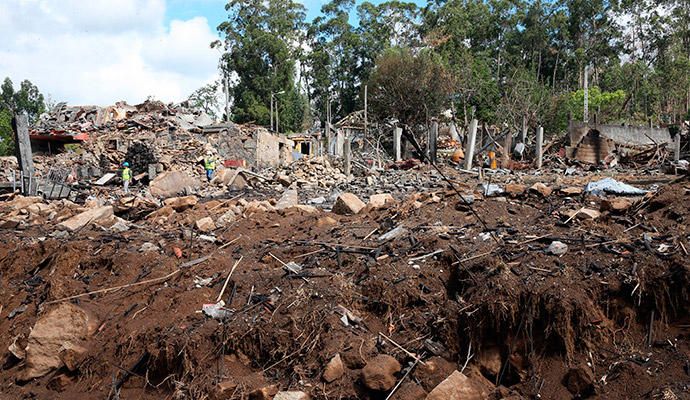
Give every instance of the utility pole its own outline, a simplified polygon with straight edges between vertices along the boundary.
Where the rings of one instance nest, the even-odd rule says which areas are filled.
[[[270,101],[270,108],[271,130],[273,131],[275,127],[275,131],[278,132],[279,127],[278,120],[278,104],[277,100],[275,96],[285,93],[284,89],[283,91],[272,93],[271,92]],[[276,113],[275,122],[275,126],[274,125],[274,118],[273,116],[274,112],[274,108],[275,110],[275,115]]]
[[[364,136],[365,140],[367,138],[368,128],[368,85],[365,85],[364,100]]]
[[[330,145],[331,135],[331,100],[330,93],[328,94],[327,103],[327,120],[326,122],[329,135],[329,143]],[[333,152],[330,154],[337,154],[337,150],[333,148]],[[330,146],[329,144],[329,152],[331,151]],[[336,145],[337,147],[337,142]]]
[[[280,117],[278,114],[278,99],[275,100],[276,106],[276,133],[279,134],[280,132]]]
[[[226,110],[225,114],[226,114],[225,122],[230,122],[230,103],[229,84],[229,80],[227,72],[227,70],[224,74],[224,83],[226,106]]]
[[[583,122],[587,123],[589,120],[589,112],[588,107],[589,109],[588,93],[589,89],[588,87],[588,83],[589,65],[586,65],[584,71],[584,105],[583,118]]]
[[[325,136],[327,148],[327,154],[331,154],[331,142],[330,131],[330,127],[328,123],[329,118],[328,115],[329,113],[328,108],[328,101],[327,99],[325,114],[326,112],[325,131]]]

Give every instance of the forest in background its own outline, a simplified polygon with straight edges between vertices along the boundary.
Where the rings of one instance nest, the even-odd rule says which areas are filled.
[[[364,107],[364,93],[367,86],[370,121],[377,123],[396,121],[415,130],[424,130],[430,119],[450,110],[459,126],[466,126],[472,117],[516,132],[525,119],[529,127],[544,126],[548,135],[564,132],[570,119],[583,120],[585,73],[589,79],[589,116],[602,123],[673,125],[688,118],[690,99],[690,1],[650,0],[594,1],[578,0],[535,1],[517,0],[429,0],[423,7],[411,2],[389,1],[377,5],[353,0],[333,0],[322,6],[320,17],[307,21],[304,5],[292,0],[230,0],[224,8],[228,18],[218,28],[221,38],[210,45],[224,51],[219,62],[220,76],[229,78],[230,119],[239,123],[251,122],[269,127],[271,97],[276,101],[282,132],[299,132],[325,123],[329,102],[333,122]],[[0,155],[12,154],[11,116],[16,112],[27,112],[32,122],[49,106],[37,87],[25,79],[16,89],[8,77],[0,89]],[[196,90],[188,99],[189,104],[221,120],[223,106],[219,93],[223,91],[223,79]]]
[[[237,122],[253,122],[269,126],[271,95],[278,99],[281,126],[288,131],[298,131],[311,125],[314,120],[324,121],[329,98],[334,121],[362,108],[366,84],[372,118],[379,121],[393,118],[413,128],[451,108],[461,126],[472,118],[517,130],[525,117],[529,126],[543,125],[550,134],[565,131],[569,119],[582,120],[583,112],[585,71],[589,71],[589,114],[599,122],[661,125],[678,123],[687,117],[690,98],[690,1],[588,0],[525,1],[521,0],[430,0],[422,7],[410,2],[390,1],[377,5],[367,2],[356,4],[354,0],[333,0],[323,5],[320,17],[307,22],[304,6],[293,0],[230,0],[226,7],[228,19],[218,27],[223,39],[211,45],[225,50],[220,65],[222,75],[231,77],[232,119]]]

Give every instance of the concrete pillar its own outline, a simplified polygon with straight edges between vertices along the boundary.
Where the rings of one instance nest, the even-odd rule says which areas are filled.
[[[502,164],[502,168],[508,168],[510,160],[510,156],[512,147],[512,133],[510,132],[509,131],[506,135],[504,143],[503,160]]]
[[[351,173],[351,142],[349,138],[345,138],[342,151],[343,152],[344,164],[344,174],[348,177]]]
[[[523,116],[522,123],[522,130],[520,138],[520,143],[526,143],[527,131],[527,120],[525,116]]]
[[[401,153],[401,146],[402,132],[403,132],[402,128],[398,127],[396,127],[394,131],[394,143],[395,161],[401,161],[402,158]]]
[[[336,129],[335,140],[335,155],[339,157],[342,157],[343,153],[343,149],[345,137],[345,133],[340,129]]]
[[[324,136],[325,136],[327,150],[328,154],[332,155],[333,154],[332,149],[332,139],[330,127],[330,123],[326,120],[325,127],[325,132]]]
[[[467,141],[465,153],[465,163],[464,168],[469,171],[472,167],[473,158],[475,149],[478,121],[475,119],[473,119],[470,124]]]
[[[433,120],[431,124],[429,136],[429,159],[434,165],[437,161],[437,151],[438,129],[438,120]]]
[[[681,144],[681,136],[680,132],[677,132],[674,138],[674,161],[677,162],[680,160]]]
[[[543,159],[543,134],[544,132],[543,127],[539,126],[537,130],[536,149],[536,168],[539,169],[542,167]]]
[[[15,154],[17,158],[20,169],[21,169],[24,182],[22,186],[26,188],[25,193],[31,195],[35,194],[36,183],[34,179],[34,173],[35,173],[32,156],[32,152],[28,126],[28,117],[24,114],[16,114],[12,122],[15,136]]]

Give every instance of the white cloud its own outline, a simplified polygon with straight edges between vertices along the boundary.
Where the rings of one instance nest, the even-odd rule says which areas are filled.
[[[23,78],[33,81],[44,94],[50,94],[56,101],[67,101],[72,104],[111,104],[119,100],[135,103],[143,101],[150,95],[164,101],[181,101],[193,91],[217,77],[218,50],[209,49],[209,44],[217,38],[204,16],[185,20],[174,20],[166,27],[165,22],[166,5],[164,0],[120,0],[116,2],[105,0],[1,0],[0,6],[0,78],[10,76],[17,85]]]

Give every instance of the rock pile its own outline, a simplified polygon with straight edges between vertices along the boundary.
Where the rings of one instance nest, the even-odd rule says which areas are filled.
[[[350,180],[343,172],[340,166],[343,161],[324,157],[316,157],[309,159],[301,159],[278,170],[276,174],[277,177],[288,176],[300,186],[312,186],[326,188],[349,182]]]

